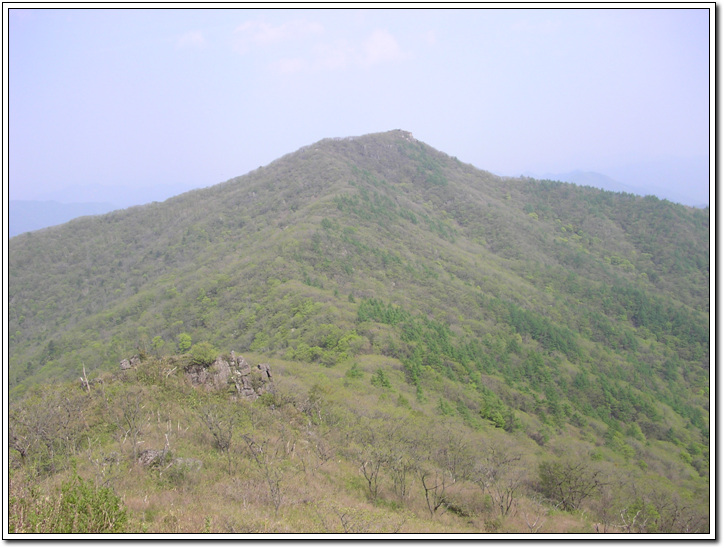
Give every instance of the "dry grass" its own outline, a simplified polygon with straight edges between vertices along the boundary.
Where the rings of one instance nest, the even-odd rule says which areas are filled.
[[[431,516],[418,471],[410,471],[404,499],[394,485],[390,470],[383,467],[375,500],[360,469],[366,436],[373,435],[379,447],[414,459],[417,466],[443,466],[436,456],[442,449],[453,450],[458,441],[478,460],[487,446],[521,453],[531,472],[537,459],[551,453],[575,452],[584,458],[590,447],[589,442],[568,443],[561,437],[554,438],[547,449],[538,446],[522,432],[512,435],[491,428],[481,431],[466,429],[458,421],[437,415],[435,400],[419,402],[395,369],[389,375],[393,387],[384,389],[372,385],[368,378],[378,365],[369,359],[360,366],[367,376],[362,379],[350,379],[344,375],[349,366],[328,369],[281,361],[273,370],[278,394],[252,403],[231,401],[224,395],[193,391],[179,378],[143,386],[146,397],[139,444],[140,449],[162,449],[168,440],[171,458],[193,459],[202,463],[201,469],[146,468],[132,461],[130,441],[116,435],[117,427],[107,421],[115,416],[103,406],[123,401],[122,394],[136,385],[125,381],[108,382],[105,400],[90,400],[84,418],[96,430],[92,441],[73,455],[74,470],[81,476],[109,486],[121,497],[129,516],[128,533],[171,534],[526,534],[594,534],[594,519],[585,514],[557,512],[537,499],[530,483],[523,483],[509,514],[501,517],[490,500],[473,482],[462,477],[448,486],[446,502]],[[228,453],[216,446],[207,426],[199,419],[199,410],[210,404],[228,406],[237,420]],[[70,468],[55,474],[32,478],[23,467],[13,469],[12,494],[26,497],[34,483],[41,496],[54,493],[69,476]],[[401,394],[410,402],[405,406],[398,403]],[[252,447],[261,448],[262,453],[253,453]],[[250,355],[251,362],[262,360]],[[104,460],[115,453],[113,461]]]

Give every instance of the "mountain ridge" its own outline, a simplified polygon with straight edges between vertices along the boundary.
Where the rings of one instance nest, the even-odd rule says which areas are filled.
[[[149,257],[154,257],[147,265],[159,273],[197,252],[194,266],[218,263],[217,249],[199,244],[218,242],[223,234],[255,231],[254,245],[268,248],[281,238],[286,226],[312,235],[324,217],[345,210],[366,226],[393,235],[390,226],[424,236],[431,242],[449,243],[465,229],[467,246],[474,246],[491,265],[533,257],[541,264],[552,262],[547,251],[568,242],[567,254],[580,255],[578,262],[602,244],[591,235],[601,225],[600,216],[579,209],[575,217],[580,226],[555,221],[552,205],[542,202],[539,211],[531,204],[510,210],[510,192],[517,190],[521,197],[531,190],[545,193],[561,193],[570,197],[587,191],[570,185],[541,185],[530,180],[497,177],[460,162],[414,140],[408,132],[396,131],[353,138],[322,140],[259,169],[216,186],[184,193],[163,202],[110,213],[95,220],[79,220],[46,233],[51,238],[70,228],[100,222],[102,226],[123,226],[127,230],[146,228],[141,234],[128,234],[133,246],[110,233],[103,237],[133,251],[117,260],[117,267],[131,271]],[[668,280],[660,275],[676,258],[648,257],[645,241],[630,243],[618,223],[607,223],[609,249],[599,250],[599,260],[609,256],[606,276],[631,276],[629,255],[636,253],[643,272],[664,290]],[[623,199],[626,204],[637,203],[668,209],[674,216],[687,214],[683,208],[653,200],[593,193],[601,200]],[[406,247],[391,240],[399,259],[414,248],[432,261],[439,260],[440,250],[432,251],[411,243]],[[534,244],[524,232],[544,217],[557,224],[553,233],[533,232]],[[461,274],[472,258],[455,258],[448,253],[447,262]],[[355,244],[335,242],[340,253],[349,253]],[[609,268],[612,253],[625,268]],[[198,207],[204,200],[219,194],[212,206]],[[677,238],[690,238],[691,228],[683,227]],[[163,214],[171,207],[179,207],[180,214]],[[667,292],[678,301],[687,293]],[[305,276],[305,272],[287,270],[289,276]],[[345,157],[351,153],[359,165],[352,165]],[[80,259],[85,252],[79,249],[72,254]],[[21,249],[24,240],[12,240]],[[119,295],[130,296],[128,286]],[[396,182],[394,188],[383,177]],[[86,272],[94,268],[86,263]]]
[[[637,489],[651,481],[668,492],[678,490],[701,505],[709,483],[709,213],[662,200],[526,178],[499,178],[414,139],[408,131],[398,130],[349,138],[320,140],[235,179],[152,203],[13,237],[9,243],[9,383],[12,402],[26,401],[50,383],[79,378],[107,378],[133,355],[143,356],[154,373],[134,372],[139,382],[169,383],[167,399],[186,397],[204,407],[183,382],[184,367],[200,356],[223,356],[232,351],[256,356],[279,372],[289,392],[272,400],[280,408],[288,397],[297,413],[314,418],[314,402],[332,400],[335,389],[347,399],[335,413],[356,414],[347,407],[371,386],[380,389],[378,407],[362,412],[376,417],[395,393],[398,413],[431,414],[433,422],[451,420],[474,436],[495,436],[536,455],[537,463],[560,458],[573,443],[594,464],[604,458],[629,473]],[[344,444],[345,426],[336,443]]]
[[[8,205],[8,236],[12,237],[22,233],[32,231],[67,222],[78,217],[88,215],[99,215],[118,208],[112,204],[104,202],[76,202],[64,203],[53,200],[9,200]]]

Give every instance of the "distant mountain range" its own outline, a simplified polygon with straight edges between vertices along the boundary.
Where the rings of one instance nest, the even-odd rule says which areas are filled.
[[[173,184],[162,184],[150,187],[136,188],[108,187],[110,186],[98,185],[82,185],[72,186],[50,192],[40,200],[9,200],[9,236],[12,237],[22,233],[36,230],[64,223],[78,217],[103,214],[111,211],[154,202],[162,202],[169,198],[190,190],[189,185]]]
[[[677,203],[700,208],[709,207],[709,190],[705,183],[709,178],[708,157],[686,158],[669,158],[607,169],[608,175],[596,171],[579,169],[561,173],[542,173],[526,172],[525,175],[533,178],[566,182],[616,192],[623,192],[642,196],[651,195]],[[22,233],[64,223],[81,216],[103,214],[114,210],[157,201],[162,201],[192,189],[179,185],[166,185],[140,190],[131,190],[89,185],[65,189],[50,195],[48,200],[9,200],[9,236],[12,237]],[[60,202],[62,195],[87,197],[94,201],[84,202]]]
[[[90,215],[96,215],[106,213],[118,208],[112,204],[96,202],[78,203],[62,203],[55,201],[39,201],[9,200],[9,237],[55,225],[62,224],[78,217]]]
[[[535,175],[531,173],[529,175],[539,179],[560,181],[572,183],[581,186],[587,186],[614,192],[623,192],[641,195],[648,194],[640,189],[622,183],[604,174],[592,171],[575,170],[566,173]]]
[[[589,186],[615,192],[625,192],[643,196],[652,195],[677,203],[700,208],[708,207],[710,201],[708,181],[709,181],[709,163],[707,157],[682,158],[666,157],[658,160],[638,163],[606,169],[607,174],[585,170],[576,170],[563,173],[526,173],[526,175],[540,179],[547,179],[568,182],[583,186]]]

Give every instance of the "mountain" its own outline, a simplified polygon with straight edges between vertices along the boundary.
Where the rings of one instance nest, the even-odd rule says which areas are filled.
[[[53,201],[9,200],[9,226],[9,238],[24,232],[28,232],[55,225],[64,223],[74,218],[82,216],[103,214],[117,208],[110,203],[90,202],[64,203]]]
[[[285,439],[289,460],[292,441],[287,424],[311,452],[313,436],[324,434],[340,459],[328,489],[341,489],[351,502],[366,490],[377,505],[377,471],[392,482],[396,473],[386,456],[374,472],[353,460],[357,425],[425,421],[426,427],[409,431],[409,447],[426,447],[423,432],[427,430],[439,459],[454,458],[442,433],[460,431],[465,448],[492,438],[525,456],[531,476],[515,484],[532,514],[536,499],[573,513],[590,494],[589,512],[629,530],[684,531],[680,516],[708,524],[709,457],[709,212],[665,201],[532,178],[502,178],[468,165],[415,139],[409,132],[398,130],[359,137],[321,140],[239,178],[157,202],[12,237],[9,243],[9,386],[20,418],[44,385],[85,377],[105,379],[105,406],[131,391],[156,394],[171,407],[158,407],[156,437],[163,440],[164,417],[184,417],[219,400],[189,389],[182,377],[196,358],[210,367],[215,354],[245,353],[281,371],[279,400],[266,400],[267,408],[293,415],[272,415],[274,440]],[[387,501],[393,514],[427,504],[434,522],[437,509],[456,506],[439,490],[455,483],[466,503],[473,475],[415,467],[423,482],[412,503]],[[589,477],[601,478],[581,500],[557,500],[553,484],[574,454]],[[118,362],[136,354],[148,360],[148,369],[139,366],[133,389],[119,375]],[[489,480],[476,511],[457,506],[457,515],[488,515],[484,504],[498,504]],[[200,431],[177,442],[199,456]],[[128,434],[115,442],[99,427],[97,443],[127,447]],[[124,411],[99,408],[84,414],[85,419]],[[487,531],[503,526],[509,513],[500,511],[498,524],[479,525]],[[213,454],[225,462],[228,446],[221,444]],[[308,417],[308,430],[296,425],[292,417]],[[605,511],[614,501],[625,505],[609,516]],[[415,457],[421,462],[441,463],[428,454]],[[637,527],[625,520],[648,515]]]
[[[610,167],[606,169],[607,174],[591,171],[578,170],[555,174],[549,173],[543,175],[528,173],[531,177],[574,183],[581,186],[589,186],[615,192],[622,192],[636,194],[642,196],[651,195],[677,203],[704,209],[709,206],[709,157],[680,158],[668,156],[645,162],[630,163],[625,165]]]
[[[576,170],[565,173],[538,175],[530,173],[530,176],[594,187],[615,192],[626,192],[642,196],[653,195],[661,199],[704,209],[709,207],[709,158],[705,156],[686,158],[664,156],[653,160],[625,164],[606,168],[606,175],[593,171]]]
[[[604,174],[592,171],[575,170],[570,172],[555,174],[546,174],[537,178],[548,180],[559,181],[573,183],[579,186],[588,186],[613,192],[621,192],[635,194],[642,196],[654,193],[644,191],[619,182]],[[534,174],[530,174],[531,177],[537,177]]]
[[[687,157],[664,156],[649,161],[632,163],[607,169],[610,176],[626,184],[643,189],[649,194],[655,194],[661,198],[691,206],[709,205],[711,181],[709,167],[709,158],[705,156]]]

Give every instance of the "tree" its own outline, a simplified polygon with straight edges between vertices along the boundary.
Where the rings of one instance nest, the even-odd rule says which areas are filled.
[[[391,453],[388,463],[388,469],[393,481],[393,490],[401,500],[405,500],[408,495],[409,484],[409,479],[417,468],[416,459],[412,456],[400,450]]]
[[[75,450],[81,430],[81,422],[79,418],[85,403],[78,393],[70,395],[60,390],[54,390],[48,387],[33,394],[25,400],[10,407],[8,418],[8,448],[18,452],[23,464],[32,463],[39,471],[56,472],[58,466],[64,467],[67,459],[61,458]]]
[[[367,446],[360,456],[360,469],[367,482],[370,496],[373,501],[377,499],[378,493],[378,486],[379,474],[383,465],[387,463],[387,454],[375,447]]]
[[[521,454],[493,447],[488,450],[483,459],[476,464],[473,473],[473,481],[481,490],[485,494],[489,495],[501,517],[508,515],[517,500],[518,493],[523,484],[524,476],[524,471],[521,467]]]
[[[227,455],[228,467],[228,473],[232,475],[231,445],[234,432],[235,420],[234,413],[227,407],[216,405],[210,405],[202,408],[199,412],[199,416],[202,422],[208,429],[214,439],[214,443],[218,449]]]
[[[191,348],[191,361],[195,364],[205,366],[212,364],[215,360],[218,353],[211,343],[205,341],[193,345]]]
[[[270,444],[269,440],[256,441],[250,434],[244,434],[243,438],[247,445],[248,450],[258,468],[263,474],[268,487],[271,500],[277,513],[282,503],[282,497],[281,484],[283,477],[283,471],[280,466],[283,457],[283,453],[280,448]]]
[[[162,337],[157,335],[153,337],[151,344],[153,350],[156,356],[162,356],[162,349],[165,344],[165,342]]]
[[[542,494],[549,499],[558,507],[564,510],[569,511],[578,509],[582,501],[598,492],[604,484],[600,478],[602,472],[593,469],[585,463],[562,460],[546,461],[539,464],[539,488]]]
[[[191,336],[185,332],[178,335],[178,351],[181,353],[185,353],[191,348],[192,342]]]
[[[118,430],[119,440],[121,446],[130,435],[132,446],[132,457],[134,461],[138,458],[138,444],[145,422],[146,416],[144,403],[145,398],[144,394],[141,390],[137,389],[124,393],[116,407],[116,412],[115,423]],[[122,441],[119,436],[123,436]]]
[[[391,383],[386,373],[382,368],[378,368],[372,378],[371,383],[375,386],[382,388],[391,388]]]
[[[430,471],[420,471],[420,477],[424,492],[426,502],[432,518],[440,508],[447,504],[448,500],[448,494],[447,489],[456,481],[446,472],[442,472],[438,470]]]

